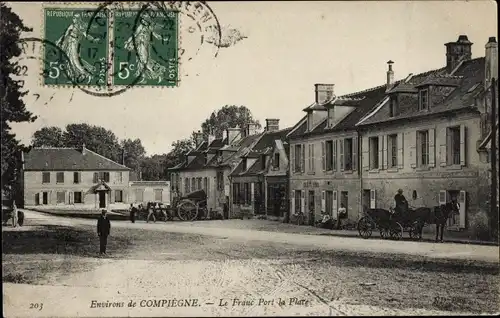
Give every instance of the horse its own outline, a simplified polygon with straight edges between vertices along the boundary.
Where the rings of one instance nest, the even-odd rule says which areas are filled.
[[[381,232],[381,236],[384,231],[388,231],[391,226],[391,218],[393,213],[389,210],[384,209],[380,208],[368,208],[366,209],[365,210],[365,214],[370,217],[380,230]]]
[[[450,201],[448,202],[431,208],[425,207],[420,207],[416,209],[414,213],[415,219],[420,224],[419,233],[422,238],[423,224],[436,224],[436,236],[435,241],[438,242],[438,237],[440,232],[440,242],[443,242],[443,234],[445,225],[447,221],[451,216],[460,214],[460,204],[456,201]]]

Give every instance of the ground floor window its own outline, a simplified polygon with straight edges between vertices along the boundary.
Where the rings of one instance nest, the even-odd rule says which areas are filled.
[[[244,202],[242,202],[246,205],[250,205],[251,203],[251,188],[250,183],[244,183],[244,196],[243,194]]]
[[[121,190],[115,190],[115,202],[123,202],[123,191]]]
[[[286,195],[286,184],[268,184],[267,195],[267,201],[268,213],[274,216],[282,217],[287,209],[286,204],[287,204]]]
[[[57,201],[56,201],[58,204],[65,203],[65,192],[57,192]]]
[[[138,202],[142,202],[143,200],[143,190],[139,189],[135,190],[135,201]]]
[[[326,191],[325,203],[325,207],[326,211],[323,211],[329,215],[333,215],[333,191]]]
[[[43,192],[42,197],[42,204],[47,205],[48,203],[48,192]]]
[[[82,192],[74,192],[73,197],[74,195],[74,203],[83,203],[83,197]]]
[[[155,189],[154,191],[154,195],[155,201],[160,202],[162,201],[162,189]]]
[[[240,204],[240,184],[238,183],[234,183],[233,186],[233,204]]]

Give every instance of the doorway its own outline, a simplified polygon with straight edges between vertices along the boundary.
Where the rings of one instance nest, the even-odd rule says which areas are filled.
[[[42,197],[42,203],[45,205],[49,204],[48,203],[48,192],[43,192]]]
[[[308,193],[308,203],[309,221],[309,225],[314,225],[315,221],[315,192],[314,190],[310,190]]]
[[[99,208],[106,208],[106,192],[104,191],[100,191],[98,192],[99,200]]]
[[[370,189],[365,189],[363,190],[362,201],[362,206],[363,210],[361,211],[366,212],[370,207]]]

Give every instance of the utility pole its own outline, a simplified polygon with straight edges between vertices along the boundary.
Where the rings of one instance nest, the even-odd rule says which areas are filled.
[[[494,226],[497,227],[498,225],[497,192],[498,180],[497,175],[498,171],[497,170],[497,126],[497,116],[496,111],[497,103],[496,99],[497,79],[492,77],[491,88],[492,99],[491,118],[491,174],[491,192],[490,223],[490,232]],[[495,220],[495,224],[491,224],[493,220]]]

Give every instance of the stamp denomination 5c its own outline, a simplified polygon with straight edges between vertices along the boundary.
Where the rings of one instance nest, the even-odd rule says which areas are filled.
[[[178,12],[174,11],[152,10],[117,10],[113,12],[114,20],[113,28],[114,42],[113,69],[112,81],[114,85],[129,85],[133,83],[137,85],[158,86],[176,86],[178,81]]]
[[[93,10],[80,8],[45,8],[44,12],[45,28],[45,40],[55,44],[61,50],[49,49],[44,50],[44,85],[60,85],[103,86],[107,84],[108,70],[107,66],[109,54],[108,50],[109,32],[109,19],[108,12],[104,10],[99,13],[98,17],[93,19],[94,23],[88,24],[93,15]]]

